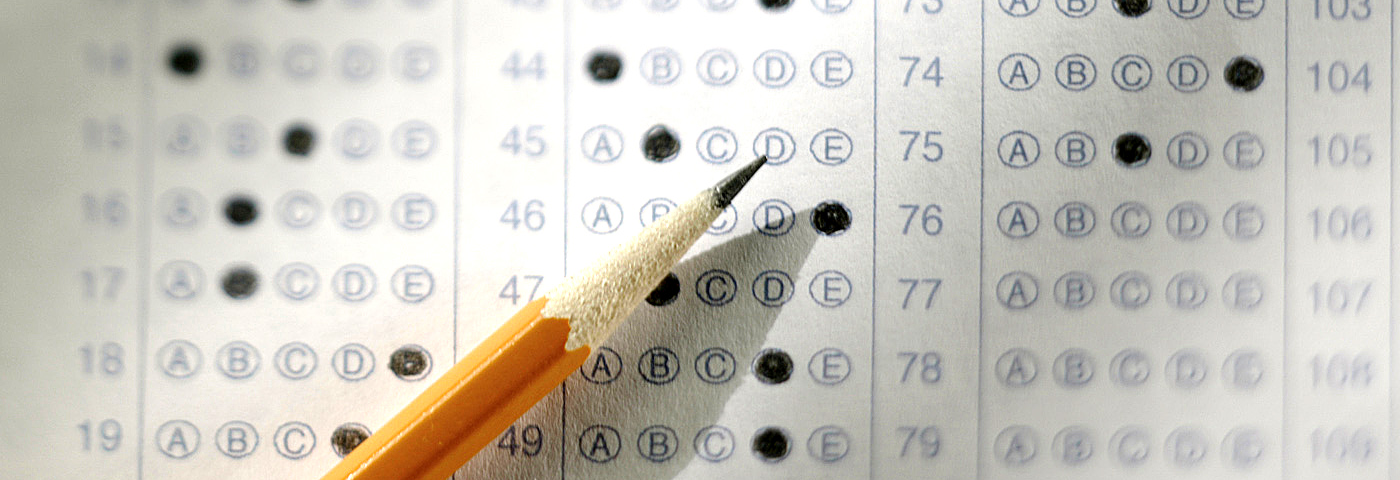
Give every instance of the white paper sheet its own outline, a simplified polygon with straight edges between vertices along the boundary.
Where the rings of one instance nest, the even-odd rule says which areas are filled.
[[[1394,4],[1383,0],[1129,0],[873,1],[859,0],[93,0],[58,2],[20,0],[0,8],[0,83],[4,276],[0,281],[0,476],[7,478],[316,478],[338,460],[336,444],[376,428],[520,306],[697,190],[762,152],[774,158],[676,271],[676,298],[665,306],[645,305],[587,365],[459,472],[459,478],[1395,478],[1397,432],[1394,307]],[[644,157],[647,133],[660,124],[680,140],[677,154],[658,163]],[[600,53],[621,59],[616,81],[595,80],[592,65]]]

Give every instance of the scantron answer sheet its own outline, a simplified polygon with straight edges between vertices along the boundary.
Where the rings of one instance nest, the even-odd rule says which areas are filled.
[[[768,165],[604,349],[456,474],[461,479],[822,478],[958,479],[1133,478],[1379,479],[1400,477],[1395,261],[1395,6],[1392,0],[11,0],[0,8],[0,157],[0,413],[0,478],[317,478],[525,303],[741,164],[766,153]]]

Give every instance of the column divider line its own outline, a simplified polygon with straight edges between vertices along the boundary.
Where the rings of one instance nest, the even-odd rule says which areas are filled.
[[[875,478],[876,414],[876,365],[878,353],[877,346],[877,286],[879,282],[877,274],[878,270],[878,193],[878,152],[879,138],[878,105],[879,87],[878,83],[879,43],[879,29],[878,2],[872,2],[872,93],[871,176],[872,182],[871,201],[871,295],[870,386],[869,475],[872,480]]]
[[[568,275],[568,237],[569,147],[569,120],[570,76],[569,61],[571,54],[571,1],[562,1],[561,19],[562,23],[562,57],[560,62],[562,86],[562,139],[561,144],[562,166],[562,214],[561,219],[562,241],[561,277]],[[567,380],[560,385],[561,399],[560,428],[560,480],[566,479],[567,437]]]
[[[1288,139],[1292,138],[1289,108],[1292,103],[1289,88],[1289,75],[1291,67],[1289,41],[1290,18],[1288,0],[1284,1],[1284,76],[1283,85],[1284,105],[1283,122],[1284,126],[1283,159],[1283,226],[1282,230],[1283,262],[1283,287],[1281,295],[1283,314],[1281,357],[1281,367],[1280,449],[1285,452],[1290,436],[1288,413],[1290,408],[1289,397],[1289,351],[1288,347],[1289,325],[1292,320],[1291,309],[1288,303],[1290,282],[1289,222],[1289,206],[1290,176]],[[1288,461],[1285,455],[1280,455],[1280,478],[1284,479],[1288,478]]]
[[[1400,341],[1395,325],[1400,316],[1400,311],[1396,304],[1396,249],[1395,228],[1397,216],[1397,198],[1394,190],[1400,186],[1396,184],[1395,160],[1397,150],[1395,146],[1396,120],[1395,78],[1400,69],[1400,63],[1395,62],[1396,33],[1395,29],[1396,15],[1400,10],[1400,2],[1391,0],[1392,8],[1389,33],[1391,58],[1390,97],[1390,113],[1389,117],[1390,135],[1390,172],[1391,180],[1389,192],[1390,214],[1392,225],[1388,253],[1390,268],[1390,299],[1389,320],[1387,326],[1391,349],[1389,369],[1393,372],[1400,355],[1396,348]],[[1387,427],[1387,438],[1396,439],[1397,410],[1400,406],[1397,402],[1397,395],[1400,395],[1400,386],[1394,381],[1396,377],[1392,372],[1389,395],[1389,421]],[[1387,468],[1387,478],[1395,478],[1400,461],[1400,446],[1394,441],[1390,441],[1390,461]]]
[[[154,173],[154,87],[153,83],[155,28],[159,5],[157,0],[148,0],[143,11],[144,37],[142,44],[141,80],[141,110],[142,138],[137,156],[141,166],[138,175],[137,196],[141,205],[136,227],[138,234],[137,266],[138,272],[136,349],[138,353],[137,369],[136,476],[138,480],[144,477],[145,417],[145,406],[148,387],[147,380],[147,361],[149,345],[150,293],[153,223],[150,219],[152,212]]]
[[[468,10],[468,2],[454,3],[452,28],[453,44],[453,134],[454,140],[452,160],[453,174],[453,239],[452,248],[453,256],[452,341],[452,349],[454,361],[459,359],[459,307],[460,303],[459,283],[461,271],[460,264],[461,198],[461,180],[462,144],[465,138],[460,133],[466,101],[464,95],[461,71],[464,66],[466,34],[463,24]]]
[[[978,222],[979,258],[977,296],[978,340],[977,354],[977,368],[974,373],[977,385],[976,442],[974,454],[977,459],[975,477],[979,479],[986,478],[981,459],[982,455],[982,435],[985,413],[985,407],[983,385],[983,351],[985,340],[984,289],[986,270],[985,217],[986,163],[986,25],[986,0],[980,2],[979,14],[980,18],[979,89],[979,118],[980,122],[979,139],[979,185]]]

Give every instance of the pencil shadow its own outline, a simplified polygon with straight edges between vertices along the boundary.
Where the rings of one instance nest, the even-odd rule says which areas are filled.
[[[682,261],[673,271],[681,286],[675,300],[661,307],[643,303],[604,345],[592,352],[588,362],[517,425],[538,421],[551,434],[540,456],[553,458],[523,465],[518,457],[495,452],[477,456],[453,478],[558,478],[561,458],[567,466],[568,478],[675,478],[693,463],[698,467],[747,451],[747,433],[725,428],[720,419],[737,389],[760,382],[750,370],[787,300],[800,300],[807,289],[797,276],[817,240],[817,233],[805,224],[811,210],[796,213],[797,224],[783,236],[768,236],[756,231],[719,243]],[[562,418],[565,428],[562,438],[555,436]],[[774,301],[784,293],[786,300]]]
[[[701,431],[716,425],[734,393],[744,384],[758,381],[749,371],[754,358],[762,348],[783,307],[761,304],[758,297],[793,299],[803,283],[794,281],[818,237],[802,220],[784,236],[772,237],[755,232],[719,244],[687,259],[673,270],[682,288],[678,300],[661,308],[644,304],[606,344],[616,354],[600,349],[580,373],[568,380],[568,459],[579,459],[569,470],[571,477],[600,478],[674,478],[693,462],[709,462],[697,454],[697,435],[706,457],[727,456],[747,450],[747,435],[726,429],[704,431],[709,440]],[[621,364],[621,374],[609,383],[594,381],[603,377],[599,361]],[[611,441],[614,429],[623,448],[608,453],[598,440]],[[796,219],[806,219],[810,212],[798,212]],[[783,272],[788,282],[768,272]],[[599,462],[609,453],[616,455],[611,460]]]

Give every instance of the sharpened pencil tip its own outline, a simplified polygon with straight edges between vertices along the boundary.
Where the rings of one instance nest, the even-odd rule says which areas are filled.
[[[715,193],[715,203],[718,208],[727,208],[733,200],[758,170],[767,163],[768,159],[766,155],[762,155],[752,162],[718,182],[713,188]]]

